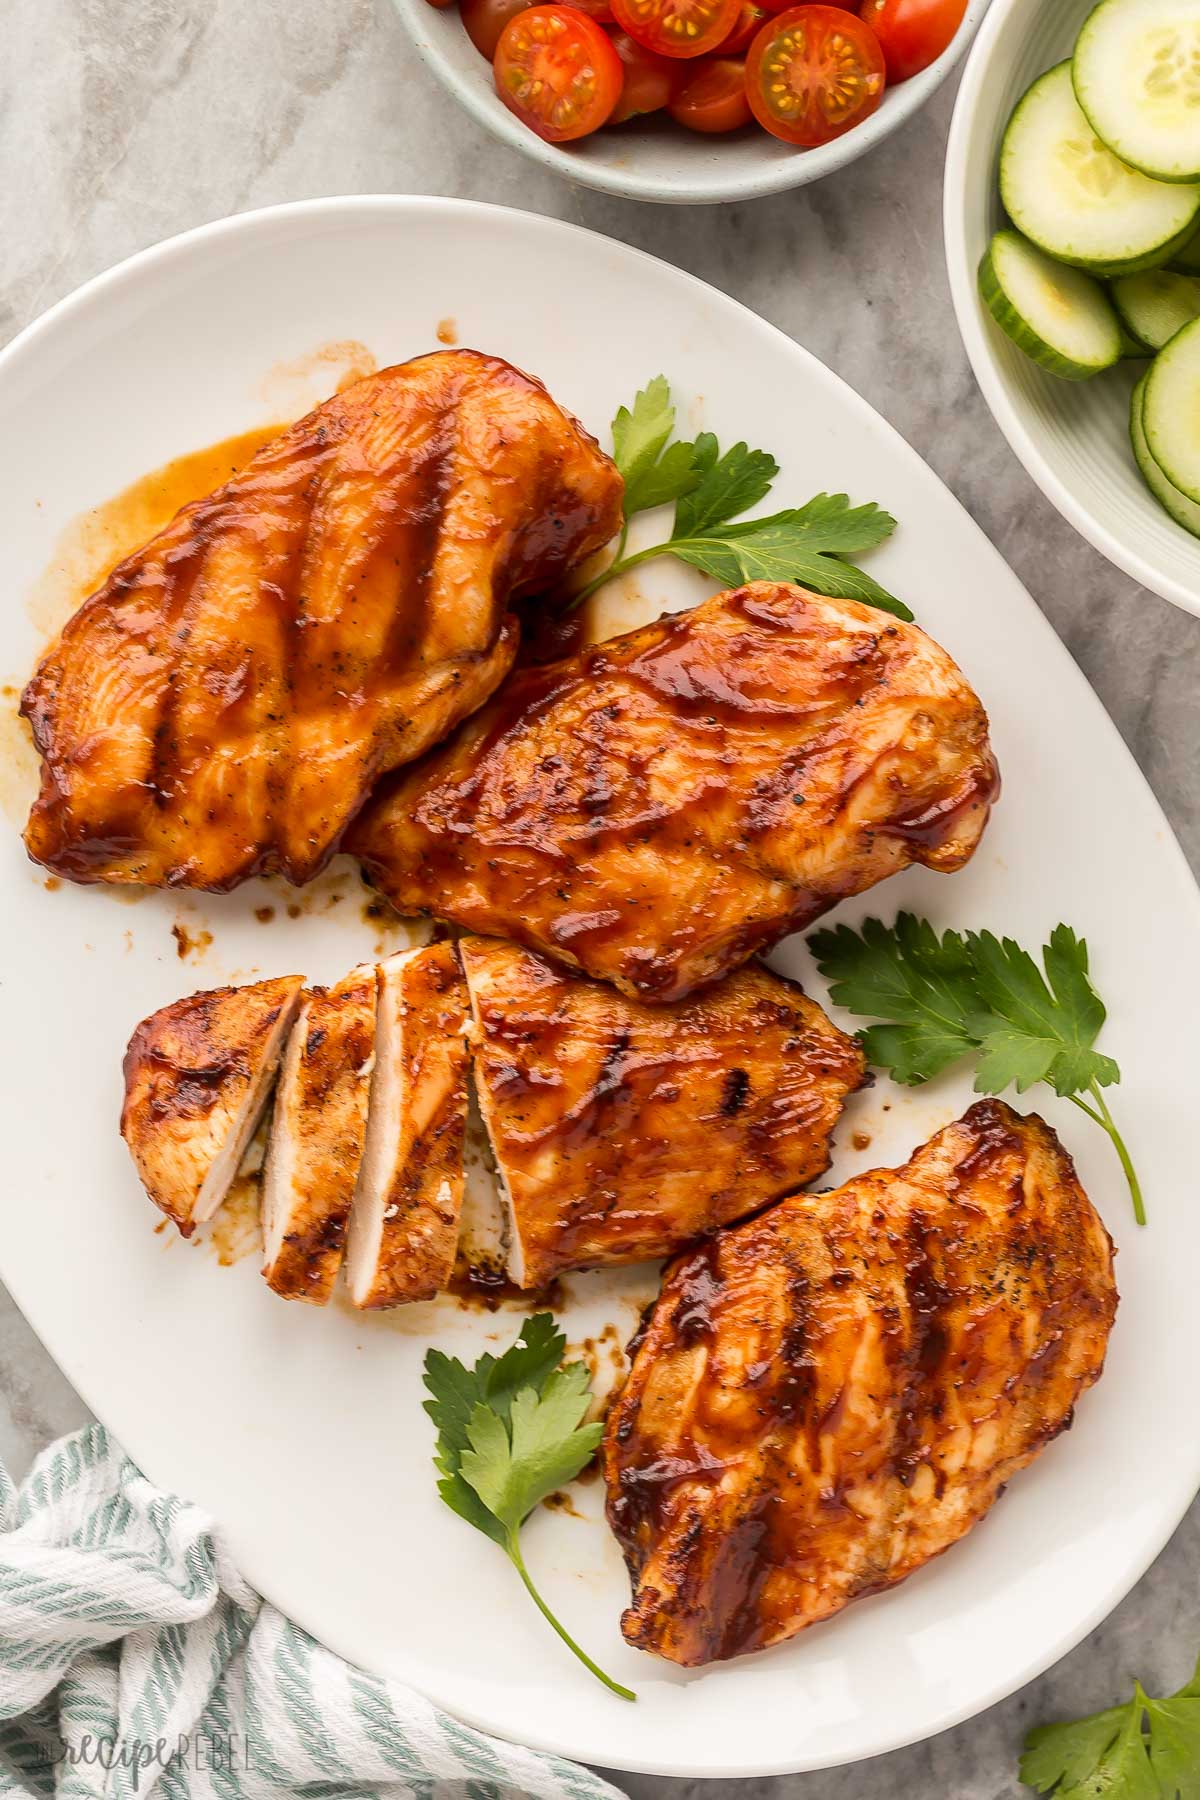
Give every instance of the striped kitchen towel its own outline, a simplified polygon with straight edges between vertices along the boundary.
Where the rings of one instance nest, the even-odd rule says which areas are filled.
[[[155,1790],[162,1800],[250,1800],[294,1793],[308,1800],[518,1800],[621,1800],[616,1790],[581,1766],[491,1739],[452,1720],[415,1693],[346,1665],[260,1599],[231,1566],[213,1522],[196,1506],[153,1488],[98,1425],[64,1439],[43,1453],[18,1491],[0,1464],[0,1795],[126,1800]]]

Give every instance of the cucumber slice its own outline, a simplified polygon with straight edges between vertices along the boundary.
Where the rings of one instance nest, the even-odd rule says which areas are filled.
[[[1155,270],[1119,278],[1112,282],[1110,292],[1119,317],[1130,336],[1152,353],[1164,347],[1177,332],[1200,315],[1200,280],[1181,274]]]
[[[1122,360],[1130,360],[1145,361],[1154,354],[1130,333],[1118,316],[1122,346]]]
[[[1196,232],[1174,253],[1168,266],[1175,271],[1187,274],[1200,274],[1200,232]]]
[[[1187,497],[1171,483],[1151,453],[1146,438],[1144,426],[1144,398],[1149,376],[1148,371],[1136,385],[1131,400],[1130,433],[1135,461],[1148,489],[1163,508],[1178,524],[1195,536],[1200,537],[1200,506]]]
[[[1163,182],[1189,182],[1200,179],[1200,0],[1101,0],[1082,28],[1073,56],[1073,78],[1077,99],[1098,137],[1125,163]]]
[[[1146,440],[1152,456],[1172,484],[1194,502],[1200,504],[1200,319],[1182,329],[1158,355],[1148,374],[1143,407],[1143,418]]]
[[[1104,274],[1125,274],[1168,261],[1192,233],[1200,211],[1200,186],[1161,183],[1125,166],[1098,140],[1075,98],[1070,62],[1063,62],[1039,78],[1019,102],[1006,129],[1000,155],[1000,190],[1008,215],[1023,234],[1053,257]]]
[[[997,322],[1030,358],[1053,374],[1072,380],[1087,379],[1120,361],[1123,347],[1118,317],[1101,284],[1085,272],[1059,264],[1014,231],[1004,229],[995,235],[979,269],[980,294]]]

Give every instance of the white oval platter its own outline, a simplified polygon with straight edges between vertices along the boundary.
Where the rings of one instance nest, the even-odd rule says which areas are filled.
[[[268,1597],[341,1654],[414,1685],[461,1718],[506,1737],[610,1767],[706,1777],[806,1770],[864,1758],[943,1729],[1004,1696],[1066,1651],[1125,1594],[1169,1536],[1200,1482],[1200,1436],[1188,1424],[1200,1345],[1200,1213],[1194,1183],[1195,1024],[1200,1014],[1200,903],[1157,804],[1100,705],[1031,600],[948,491],[876,413],[801,348],[721,294],[624,246],[539,217],[429,198],[320,200],[222,221],[136,257],[60,304],[0,356],[0,431],[11,452],[0,496],[6,748],[0,862],[5,1148],[0,1274],[64,1371],[153,1480],[196,1498],[220,1520],[242,1568]],[[911,874],[842,909],[840,917],[918,908],[942,925],[989,925],[1036,945],[1060,918],[1086,934],[1110,1016],[1103,1041],[1125,1073],[1113,1100],[1143,1174],[1152,1224],[1139,1233],[1107,1140],[1045,1089],[1027,1098],[1058,1125],[1118,1243],[1122,1303],[1106,1374],[1075,1422],[965,1542],[902,1587],[771,1653],[688,1675],[625,1648],[617,1628],[627,1584],[595,1483],[578,1487],[576,1512],[544,1513],[528,1527],[528,1558],[550,1601],[600,1662],[639,1691],[636,1706],[616,1701],[567,1656],[527,1602],[505,1560],[437,1500],[419,1374],[428,1341],[471,1358],[516,1336],[520,1311],[476,1312],[449,1300],[372,1321],[278,1302],[245,1259],[232,1266],[158,1231],[117,1133],[122,1046],[140,1016],[191,988],[293,970],[329,980],[382,942],[352,871],[336,870],[304,897],[264,883],[221,898],[48,887],[18,839],[33,776],[18,739],[14,696],[46,638],[44,573],[72,520],[166,459],[313,405],[365,344],[382,365],[436,347],[438,331],[526,366],[603,438],[615,407],[660,370],[672,380],[684,424],[769,447],[779,458],[778,505],[830,488],[887,505],[901,527],[870,565],[962,663],[989,707],[1006,790],[977,858],[955,878]],[[969,1101],[968,1076],[906,1094],[883,1080],[853,1101],[839,1135],[834,1177],[900,1159]],[[655,1281],[646,1269],[571,1279],[561,1314],[573,1344],[612,1326],[623,1343]],[[600,608],[596,631],[621,629],[703,595],[705,582],[659,562]],[[778,952],[779,967],[812,977],[802,944]],[[211,945],[180,960],[172,925]]]

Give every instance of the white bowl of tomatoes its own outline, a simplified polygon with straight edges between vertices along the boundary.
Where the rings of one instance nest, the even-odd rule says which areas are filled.
[[[628,198],[682,204],[740,200],[806,184],[858,158],[912,116],[941,84],[972,36],[990,0],[838,0],[834,3],[791,5],[785,0],[508,0],[394,0],[418,53],[471,115],[504,141],[575,182]]]

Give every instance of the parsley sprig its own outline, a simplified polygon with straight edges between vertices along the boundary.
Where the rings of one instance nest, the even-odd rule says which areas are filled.
[[[888,1070],[901,1083],[920,1086],[968,1054],[977,1055],[975,1091],[995,1095],[1014,1085],[1020,1093],[1043,1080],[1100,1126],[1112,1140],[1127,1179],[1138,1224],[1146,1223],[1143,1197],[1133,1164],[1101,1090],[1121,1080],[1117,1062],[1093,1048],[1107,1012],[1089,977],[1087,944],[1069,927],[1059,923],[1042,952],[1042,969],[1018,943],[987,931],[938,934],[928,922],[903,912],[891,927],[869,918],[858,933],[844,925],[814,933],[808,941],[836,1005],[883,1022],[859,1033],[869,1061]]]
[[[1165,1699],[1150,1699],[1138,1682],[1130,1702],[1075,1722],[1051,1724],[1034,1729],[1027,1737],[1020,1767],[1021,1782],[1054,1800],[1091,1800],[1100,1795],[1109,1800],[1195,1800],[1200,1794],[1200,1660],[1189,1683]]]
[[[548,1312],[527,1319],[516,1342],[497,1359],[485,1352],[471,1369],[435,1348],[426,1353],[423,1382],[431,1397],[423,1404],[438,1432],[434,1459],[441,1498],[456,1513],[504,1549],[537,1607],[564,1643],[605,1686],[624,1699],[635,1700],[635,1694],[606,1675],[575,1642],[538,1593],[524,1563],[519,1540],[520,1525],[547,1496],[580,1473],[597,1448],[603,1429],[599,1422],[583,1424],[591,1397],[588,1370],[582,1362],[561,1364],[566,1341]]]
[[[873,503],[853,507],[845,494],[820,493],[802,506],[747,521],[740,517],[767,495],[780,469],[772,454],[740,442],[722,453],[715,435],[704,431],[693,442],[674,438],[675,412],[666,378],[659,375],[637,394],[632,408],[620,407],[612,423],[613,455],[625,481],[624,521],[613,562],[572,597],[571,605],[579,604],[610,579],[652,559],[671,554],[728,586],[751,580],[796,581],[821,594],[865,602],[908,621],[912,612],[850,560],[878,546],[895,530],[896,519]],[[629,523],[638,513],[673,502],[676,510],[668,539],[626,555]]]

